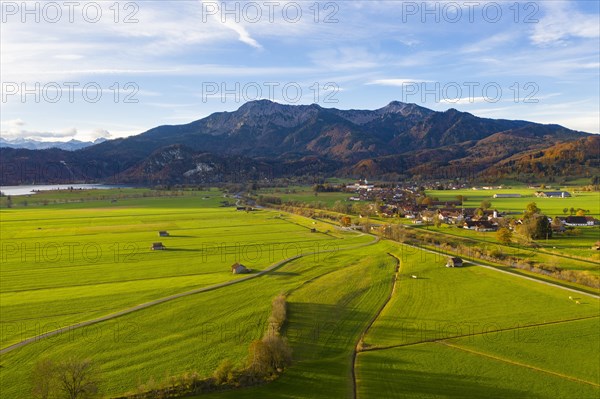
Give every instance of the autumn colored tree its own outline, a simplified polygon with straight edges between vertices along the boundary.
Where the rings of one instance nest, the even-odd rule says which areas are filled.
[[[504,227],[501,228],[496,231],[496,237],[499,242],[506,245],[510,244],[512,240],[512,233],[508,228]]]

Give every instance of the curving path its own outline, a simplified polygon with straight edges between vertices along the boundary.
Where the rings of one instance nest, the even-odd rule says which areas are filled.
[[[378,311],[374,315],[366,326],[353,350],[351,368],[353,388],[353,398],[357,399],[358,395],[357,389],[356,372],[356,361],[358,353],[365,350],[362,346],[364,338],[372,326],[379,317],[392,298],[396,290],[401,263],[399,258],[389,252],[388,255],[395,259],[396,264],[395,267],[395,272],[393,277],[392,288],[389,295]]]
[[[108,315],[85,321],[31,337],[1,349],[0,355],[3,355],[14,350],[43,339],[108,320],[114,319],[127,314],[180,298],[200,293],[211,291],[243,282],[265,275],[294,260],[319,253],[327,253],[355,249],[376,244],[380,239],[374,235],[373,241],[355,245],[340,249],[335,249],[309,252],[284,259],[275,263],[258,273],[249,275],[238,279],[192,290],[172,295],[134,306]]]

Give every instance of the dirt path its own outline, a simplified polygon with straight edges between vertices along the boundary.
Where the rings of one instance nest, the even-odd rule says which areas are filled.
[[[225,282],[188,291],[172,295],[141,304],[104,316],[74,324],[26,339],[6,347],[0,350],[0,356],[37,341],[63,333],[66,333],[81,328],[105,321],[113,319],[144,309],[170,301],[195,294],[211,291],[229,286],[260,277],[273,271],[294,260],[319,253],[326,253],[349,250],[355,249],[376,244],[379,240],[379,237],[373,237],[373,241],[355,245],[346,248],[309,252],[284,259],[275,263],[258,273],[249,275],[238,279]]]
[[[445,342],[438,342],[438,343],[455,349],[474,354],[480,356],[492,359],[502,362],[514,365],[531,369],[541,372],[549,374],[580,383],[588,384],[596,387],[600,387],[599,384],[567,375],[548,370],[543,369],[527,364],[514,361],[493,355],[482,352],[477,351],[456,345]]]
[[[397,284],[400,266],[400,260],[395,256],[389,253],[387,254],[394,258],[396,262],[395,271],[392,284],[392,289],[389,295],[378,311],[374,315],[362,333],[357,343],[354,348],[352,355],[352,360],[351,369],[353,389],[353,398],[357,399],[358,395],[357,392],[356,369],[356,361],[358,353],[364,350],[363,348],[364,338],[374,323],[379,317],[395,293]]]

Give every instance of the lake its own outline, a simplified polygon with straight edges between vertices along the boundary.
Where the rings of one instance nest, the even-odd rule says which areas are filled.
[[[16,196],[34,194],[33,190],[38,191],[61,190],[66,190],[72,187],[74,189],[82,189],[86,190],[91,189],[102,189],[125,188],[130,188],[126,186],[116,185],[92,184],[54,184],[52,185],[33,185],[11,186],[0,186],[0,191],[5,195]]]

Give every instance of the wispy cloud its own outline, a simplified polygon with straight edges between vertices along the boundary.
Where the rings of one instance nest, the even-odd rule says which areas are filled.
[[[403,87],[409,84],[420,83],[424,83],[433,82],[430,80],[419,79],[397,78],[391,78],[389,79],[378,79],[367,82],[366,84],[369,85],[389,86],[396,87]]]
[[[584,39],[596,39],[600,37],[600,26],[597,14],[587,14],[580,11],[575,8],[573,2],[558,0],[540,3],[545,14],[534,27],[530,37],[533,44],[540,46],[549,46],[564,45],[571,39],[583,38]]]

